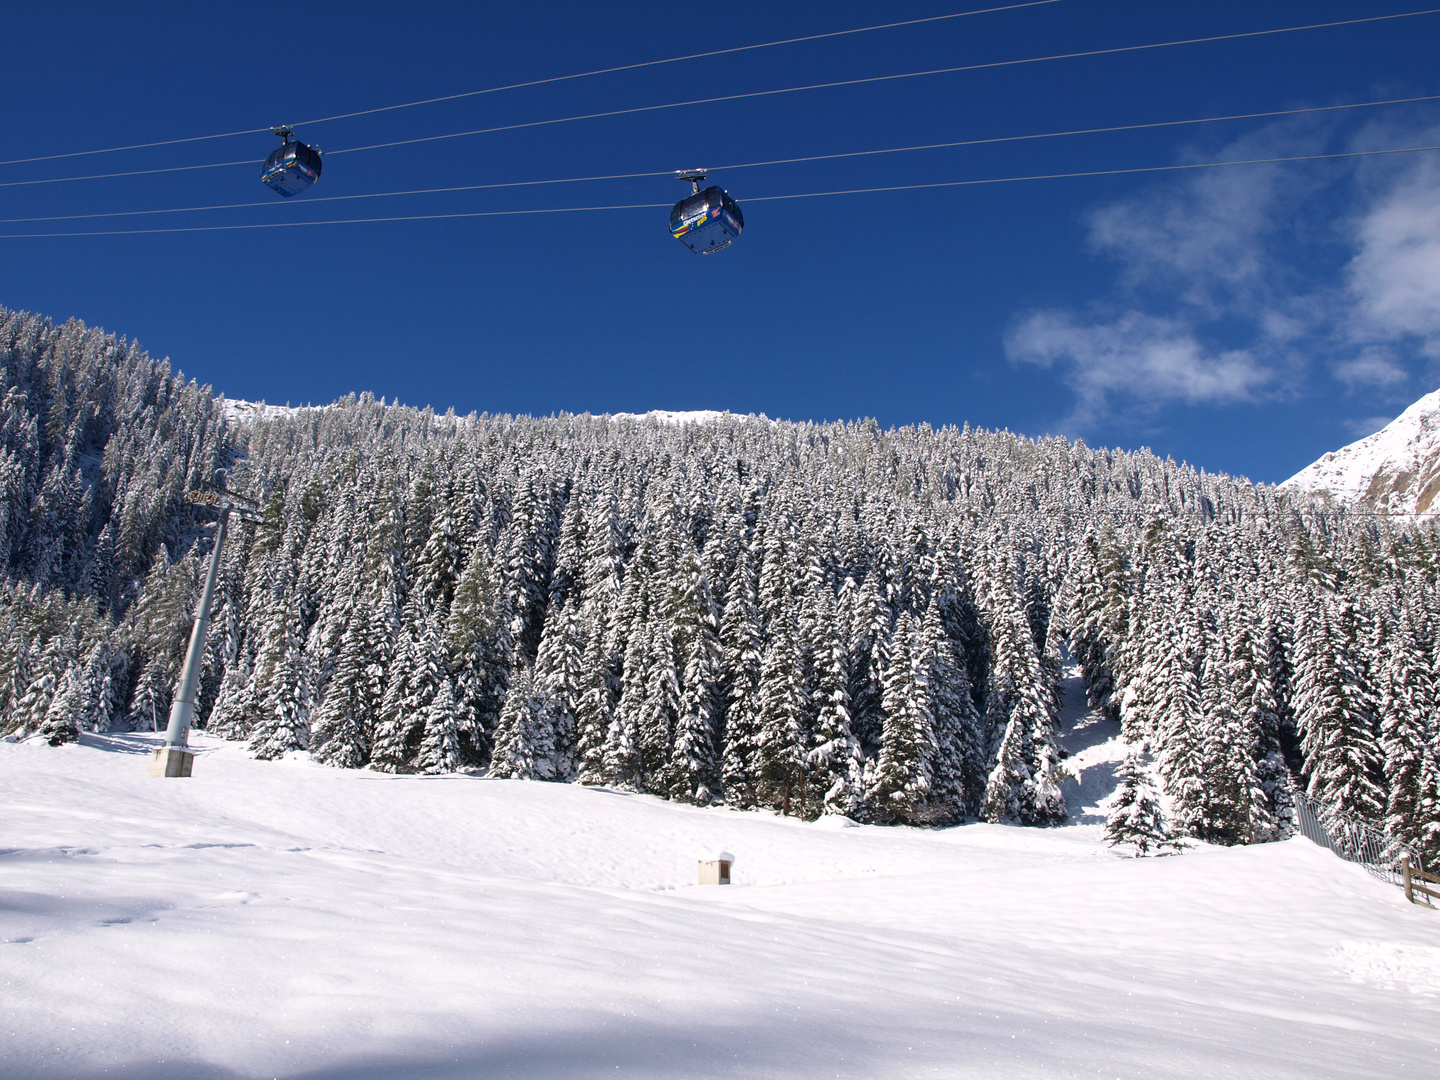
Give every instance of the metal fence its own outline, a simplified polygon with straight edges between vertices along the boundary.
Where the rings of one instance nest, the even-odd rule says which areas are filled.
[[[1411,850],[1386,836],[1384,832],[1375,826],[1326,809],[1303,793],[1298,791],[1294,794],[1297,824],[1301,833],[1318,845],[1328,848],[1343,859],[1362,865],[1373,876],[1399,886],[1403,884],[1399,863],[1402,856],[1410,856],[1412,866],[1420,867],[1420,861]]]

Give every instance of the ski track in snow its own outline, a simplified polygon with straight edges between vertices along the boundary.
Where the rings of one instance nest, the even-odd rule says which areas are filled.
[[[1064,735],[1078,824],[1048,830],[971,825],[941,831],[801,822],[762,813],[686,807],[608,790],[457,775],[431,778],[324,769],[300,754],[284,762],[253,762],[241,746],[199,736],[194,778],[167,782],[144,776],[153,735],[86,736],[79,747],[0,743],[0,1077],[31,1078],[272,1078],[679,1077],[1385,1077],[1430,1075],[1438,1052],[1434,988],[1440,917],[1304,839],[1247,849],[1205,847],[1164,859],[1125,859],[1103,846],[1096,822],[1118,756],[1116,735],[1081,706],[1069,681]],[[734,851],[734,886],[695,886],[696,859]]]

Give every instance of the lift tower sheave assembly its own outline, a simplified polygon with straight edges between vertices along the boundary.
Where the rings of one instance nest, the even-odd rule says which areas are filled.
[[[155,777],[189,777],[192,773],[194,755],[187,747],[189,731],[193,725],[200,670],[209,620],[229,518],[232,513],[244,520],[259,520],[258,508],[247,499],[212,484],[207,484],[185,495],[188,502],[213,509],[217,515],[217,527],[204,585],[196,614],[186,658],[169,719],[164,744],[153,751],[148,774]]]

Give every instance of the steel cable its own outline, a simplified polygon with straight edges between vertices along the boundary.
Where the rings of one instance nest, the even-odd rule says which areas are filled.
[[[1409,18],[1440,13],[1440,8],[1395,14],[1142,44],[965,65],[740,93],[517,123],[332,150],[327,156],[332,156],[489,134],[710,104],[940,75],[1042,63],[1061,60],[1128,53],[1197,44],[1270,36],[1287,33]],[[0,182],[0,187],[15,187],[184,171],[191,169],[227,167],[252,163],[248,160],[199,165],[21,181]]]
[[[1440,145],[1374,150],[1178,164],[919,183],[747,197],[745,204],[872,193],[993,185],[1033,181],[1158,173],[1239,166],[1349,159],[1426,152],[1440,150]],[[234,231],[331,225],[522,216],[636,209],[667,209],[671,202],[618,204],[509,210],[473,211],[336,219],[205,226],[181,226],[162,228],[0,234],[0,239],[81,237]]]

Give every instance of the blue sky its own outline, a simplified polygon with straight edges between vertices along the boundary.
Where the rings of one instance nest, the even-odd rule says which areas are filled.
[[[376,143],[764,90],[1414,11],[1400,2],[1146,2],[1071,0],[657,66],[318,124],[306,120],[548,77],[988,6],[920,0],[875,5],[834,0],[821,4],[47,4],[8,9],[1,160],[291,124],[327,154],[321,183],[285,202],[258,183],[259,164],[277,141],[266,132],[117,153],[0,166],[0,234],[145,229],[638,204],[654,208],[214,231],[0,239],[0,304],[114,329],[229,396],[316,404],[356,390],[442,410],[534,413],[712,408],[815,420],[874,416],[884,424],[971,424],[1084,437],[1088,444],[1151,448],[1201,466],[1274,482],[1379,424],[1440,383],[1440,152],[782,199],[821,191],[1440,145],[1440,101],[744,168],[746,162],[1439,95],[1440,15],[794,92],[369,150]],[[667,176],[335,201],[337,196],[670,170],[706,165],[743,206],[748,228],[731,250],[699,258],[668,236],[665,207],[686,190]],[[18,181],[239,161],[213,168],[38,185]],[[228,205],[233,209],[17,223],[12,219]]]

